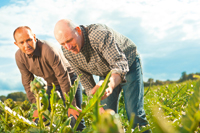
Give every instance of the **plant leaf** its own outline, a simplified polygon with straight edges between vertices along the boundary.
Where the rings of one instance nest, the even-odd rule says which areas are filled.
[[[80,123],[81,120],[84,115],[93,108],[96,103],[97,101],[98,103],[99,98],[100,100],[103,95],[104,95],[105,91],[105,90],[108,86],[109,80],[111,76],[111,72],[109,72],[106,77],[103,83],[97,90],[95,94],[94,94],[92,99],[90,99],[89,104],[87,104],[84,110],[83,109],[81,113],[80,113],[78,118],[77,119],[76,123],[74,127],[75,132],[77,128],[79,123]]]
[[[198,82],[197,83],[195,88],[194,86],[194,92],[190,99],[188,103],[188,107],[186,109],[186,114],[187,115],[183,116],[182,121],[182,125],[181,132],[194,132],[197,128],[199,125],[200,121],[199,117],[200,119],[200,112],[199,114],[200,110],[200,81]]]

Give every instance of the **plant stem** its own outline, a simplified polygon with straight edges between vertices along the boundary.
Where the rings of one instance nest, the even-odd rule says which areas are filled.
[[[5,133],[7,130],[7,124],[8,114],[6,110],[5,119]]]
[[[55,112],[54,107],[51,107],[51,116],[50,129],[50,133],[52,132],[53,119]]]
[[[69,108],[69,106],[65,105],[67,106],[66,110],[65,108],[61,117],[61,119],[57,126],[56,127],[53,132],[55,132],[56,131],[63,120],[65,115],[67,112]]]
[[[40,126],[40,130],[41,130],[43,126],[43,122],[42,115],[40,111],[41,103],[40,99],[39,94],[36,94],[37,103],[37,107],[39,118]]]

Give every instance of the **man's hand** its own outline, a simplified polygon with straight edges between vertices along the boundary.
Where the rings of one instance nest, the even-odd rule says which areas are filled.
[[[104,113],[105,111],[103,107],[101,107],[100,109],[99,107],[100,114]]]
[[[68,111],[68,117],[70,117],[70,114],[73,115],[76,120],[77,120],[78,115],[79,117],[79,112],[82,112],[82,110],[76,106],[76,108],[78,111],[75,110],[75,109],[69,108]]]
[[[101,100],[104,100],[106,98],[112,93],[113,89],[109,87],[105,90],[105,92],[103,96],[102,96]],[[91,91],[91,95],[92,93],[94,95],[99,87],[103,84],[104,81],[102,80],[101,79]],[[108,87],[110,84],[109,82]]]
[[[94,95],[98,88],[103,84],[104,80],[100,80],[96,85],[91,91],[91,95],[92,93]]]
[[[36,109],[33,113],[33,117],[38,117],[38,111]],[[35,123],[36,118],[32,120],[34,121]]]
[[[108,85],[109,87],[106,89],[104,94],[101,98],[101,100],[103,100],[107,98],[111,93],[112,95],[113,89],[109,86],[110,82]]]
[[[109,81],[110,79],[109,85],[108,83],[108,88],[106,89],[104,94],[101,99],[102,100],[106,99],[110,94],[112,94],[113,91],[115,87],[117,87],[121,82],[121,78],[119,74],[113,73],[110,78]],[[104,81],[102,80],[101,79],[91,91],[91,94],[95,94],[96,90],[101,86]]]
[[[109,87],[106,89],[104,94],[101,98],[101,100],[103,100],[107,98],[111,93],[112,95],[113,90],[110,86],[110,82],[108,85]],[[94,95],[98,88],[102,85],[103,81],[104,80],[100,80],[96,86],[91,90],[91,94],[93,94]]]
[[[108,88],[106,90],[104,96],[100,99],[102,100],[106,99],[110,94],[112,94],[113,91],[115,87],[117,87],[121,82],[121,76],[120,75],[116,73],[112,73],[111,78],[110,76],[110,81],[108,85]]]
[[[36,119],[37,119],[39,116],[38,116],[38,111],[36,110],[33,112],[33,116],[35,119],[32,120],[35,122]],[[44,116],[41,117],[44,119],[45,118]],[[36,117],[37,117],[37,118]]]

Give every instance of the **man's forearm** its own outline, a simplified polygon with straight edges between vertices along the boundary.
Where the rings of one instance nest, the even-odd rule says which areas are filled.
[[[121,82],[122,80],[121,81],[121,76],[118,74],[114,73],[112,74],[111,74],[109,86],[110,87],[113,89],[118,86]]]

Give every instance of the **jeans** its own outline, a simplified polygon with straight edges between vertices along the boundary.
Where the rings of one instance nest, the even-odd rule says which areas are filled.
[[[80,86],[80,84],[79,84],[75,95],[76,103],[76,104],[81,110],[82,98],[82,88]],[[82,119],[77,128],[77,131],[81,131],[85,128],[85,124],[84,119]],[[56,85],[56,90],[54,90],[60,92],[60,94],[64,104],[65,106],[65,101],[64,99],[63,94],[59,85],[57,87]],[[49,99],[50,99],[50,97],[51,91],[53,87],[51,86],[47,86],[47,93],[49,97]],[[73,128],[76,122],[76,119],[72,116],[70,126],[71,124],[72,129]],[[75,79],[76,81],[77,76],[75,75],[71,80],[71,84],[74,84]],[[48,108],[49,111],[51,111],[51,107],[49,106]],[[50,106],[50,100],[49,100],[49,104]]]
[[[133,128],[135,128],[139,123],[139,126],[144,126],[148,124],[143,106],[144,101],[143,100],[144,91],[143,78],[142,70],[139,56],[136,56],[136,58],[134,62],[129,69],[129,71],[126,75],[126,82],[124,83],[119,84],[113,91],[113,92],[110,96],[105,99],[101,101],[101,105],[106,104],[103,108],[106,109],[111,109],[118,113],[118,109],[119,95],[122,89],[123,89],[124,95],[125,108],[127,113],[128,119],[130,121],[131,114],[132,112],[135,113],[134,123]],[[101,80],[105,79],[105,77],[100,77],[100,81]],[[151,131],[146,131],[149,132]]]

